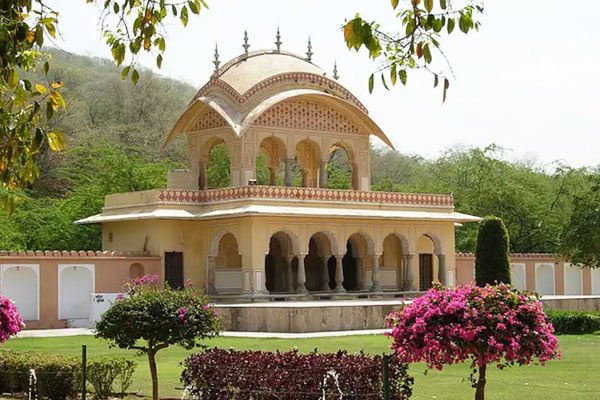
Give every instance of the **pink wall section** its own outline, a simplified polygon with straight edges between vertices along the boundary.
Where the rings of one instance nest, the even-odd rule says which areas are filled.
[[[142,265],[145,274],[152,274],[161,275],[162,261],[160,257],[141,257],[121,255],[111,252],[0,252],[0,265],[23,265],[28,264],[39,265],[39,313],[40,319],[35,321],[26,321],[26,329],[53,328],[63,328],[67,326],[67,321],[59,319],[58,304],[58,264],[85,265],[94,265],[95,282],[94,293],[110,293],[121,292],[124,283],[130,279],[130,270],[140,272],[140,267],[130,268],[134,264]]]

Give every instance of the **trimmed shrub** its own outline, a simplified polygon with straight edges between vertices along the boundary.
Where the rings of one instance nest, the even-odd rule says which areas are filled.
[[[80,381],[80,363],[77,359],[59,356],[38,352],[22,352],[7,350],[1,350],[0,355],[0,391],[13,393],[28,391],[28,374],[30,369],[34,369],[37,377],[37,389],[39,398],[45,397],[51,400],[63,400],[69,397],[74,397],[79,389]]]
[[[93,386],[96,399],[103,400],[108,399],[114,392],[113,385],[119,381],[120,393],[125,393],[131,384],[131,378],[136,365],[133,361],[121,358],[106,357],[88,362],[87,367],[89,383]]]
[[[580,334],[593,333],[600,330],[600,313],[585,311],[569,311],[547,310],[545,311],[557,334]]]
[[[488,284],[502,283],[511,284],[511,279],[509,255],[509,238],[508,233],[501,219],[493,216],[487,216],[480,222],[477,238],[477,243],[475,253],[476,260],[475,262],[476,284],[482,287]]]
[[[338,398],[343,392],[343,398],[354,399],[362,398],[380,399],[383,386],[383,357],[363,354],[350,355],[343,351],[321,354],[315,352],[308,354],[300,354],[296,351],[282,352],[244,351],[224,350],[215,348],[188,357],[184,362],[184,369],[181,380],[192,395],[201,400],[250,400],[280,399],[285,400],[308,399],[322,399],[325,393],[326,398]],[[390,381],[392,385],[390,392],[392,399],[408,399],[412,393],[413,378],[407,374],[407,364],[398,362],[396,357],[390,357]]]

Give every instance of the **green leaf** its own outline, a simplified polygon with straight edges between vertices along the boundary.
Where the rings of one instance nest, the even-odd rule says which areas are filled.
[[[46,104],[46,119],[49,120],[53,117],[54,109],[50,100]]]
[[[173,4],[171,7],[172,7],[172,12],[173,16],[175,16],[176,18],[177,14],[178,14],[176,5]]]
[[[160,69],[162,64],[163,58],[161,54],[158,54],[156,58],[156,63],[158,68]]]
[[[180,18],[183,25],[183,26],[187,26],[188,20],[188,10],[186,6],[184,4],[181,9],[181,13]]]
[[[425,0],[424,3],[425,7],[428,12],[431,12],[433,8],[433,0]]]
[[[138,84],[137,83],[139,79],[139,74],[137,70],[135,68],[132,73],[131,79],[134,84]]]
[[[390,72],[390,79],[393,85],[395,85],[397,80],[397,68],[395,63],[393,63]]]
[[[432,57],[431,52],[429,48],[429,44],[428,43],[423,46],[423,55],[426,63],[431,63],[432,59]]]
[[[391,4],[394,10],[395,9],[396,9],[399,3],[399,0],[391,0]]]
[[[118,14],[120,10],[120,8],[117,2],[115,0],[115,3],[113,5],[113,10],[115,14]]]
[[[389,88],[385,79],[385,77],[383,73],[382,72],[381,77],[382,83],[386,90],[389,90]]]
[[[37,45],[41,47],[43,44],[44,39],[43,36],[43,30],[42,26],[38,24],[36,27],[35,32],[35,40]]]
[[[462,13],[459,20],[459,27],[462,32],[466,34],[472,26],[473,23],[471,17],[466,13]]]
[[[124,67],[121,73],[121,76],[123,80],[129,73],[131,67],[129,66],[125,66],[127,67]]]
[[[65,143],[65,139],[63,134],[60,130],[56,129],[47,134],[49,147],[54,151],[59,151],[63,150]]]
[[[445,0],[440,0],[440,6],[442,9],[446,9],[447,7],[447,1]]]
[[[438,86],[437,85],[439,84],[439,78],[437,74],[434,74],[434,88]]]
[[[448,34],[452,33],[453,29],[454,31],[455,24],[455,20],[453,18],[449,18],[447,22],[447,30]]]
[[[34,86],[36,91],[41,94],[47,93],[46,92],[46,87],[44,85],[38,84],[36,83]]]
[[[369,78],[368,83],[369,93],[372,93],[374,85],[374,74],[371,74]]]
[[[399,76],[400,80],[403,85],[406,85],[407,79],[407,73],[406,69],[401,69],[399,72]]]
[[[199,14],[200,10],[199,4],[198,2],[193,0],[189,0],[188,3],[189,8],[192,13],[195,14]]]
[[[410,36],[411,35],[415,32],[416,28],[416,23],[414,19],[412,18],[407,22],[406,27],[406,36]]]
[[[15,88],[19,82],[19,77],[18,72],[16,68],[15,68],[10,71],[8,79],[8,82],[7,82],[10,88]]]
[[[449,87],[449,81],[446,77],[444,80],[443,97],[443,102],[445,102],[447,94],[447,91]]]
[[[49,71],[49,67],[50,69],[49,63],[46,61],[43,66],[43,73],[46,75]]]

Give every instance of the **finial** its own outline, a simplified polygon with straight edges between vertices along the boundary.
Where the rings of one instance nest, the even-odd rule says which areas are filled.
[[[244,49],[246,56],[248,53],[248,48],[251,46],[248,43],[248,37],[246,29],[244,32],[244,44],[242,46]]]
[[[275,45],[276,45],[277,51],[280,51],[281,43],[282,45],[280,31],[278,25],[277,29]]]
[[[339,78],[337,67],[337,62],[335,61],[334,60],[333,77],[336,80],[340,79]]]
[[[307,50],[306,54],[307,58],[306,58],[308,62],[312,62],[312,57],[314,53],[310,50],[312,50],[311,40],[309,35],[308,42]]]
[[[214,59],[213,63],[215,66],[215,72],[217,71],[220,64],[219,57],[218,48],[217,44],[215,44],[215,48]]]

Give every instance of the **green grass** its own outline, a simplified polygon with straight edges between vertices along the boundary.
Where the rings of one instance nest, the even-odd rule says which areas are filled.
[[[570,400],[600,400],[600,335],[565,335],[559,337],[563,359],[550,362],[544,367],[537,366],[515,367],[501,371],[494,368],[488,368],[488,385],[486,393],[488,399],[517,399]],[[302,352],[309,352],[316,348],[321,352],[333,352],[342,348],[354,353],[362,349],[371,354],[380,354],[387,351],[390,343],[388,338],[381,336],[352,336],[348,337],[297,339],[260,339],[220,337],[206,341],[206,345],[224,348],[272,350],[288,350],[296,347]],[[139,362],[131,390],[147,396],[151,393],[147,363],[145,357],[136,357],[133,351],[110,348],[105,341],[88,336],[10,339],[2,347],[18,350],[34,350],[80,357],[82,343],[88,346],[88,359],[108,355],[121,355],[133,358]],[[473,391],[464,379],[470,374],[466,365],[457,365],[446,368],[442,371],[430,371],[424,376],[425,365],[421,364],[411,365],[411,373],[415,378],[413,400],[434,399],[468,400],[473,397]],[[177,347],[172,347],[158,352],[161,397],[179,398],[182,391],[174,389],[179,386],[180,363],[190,352]]]

